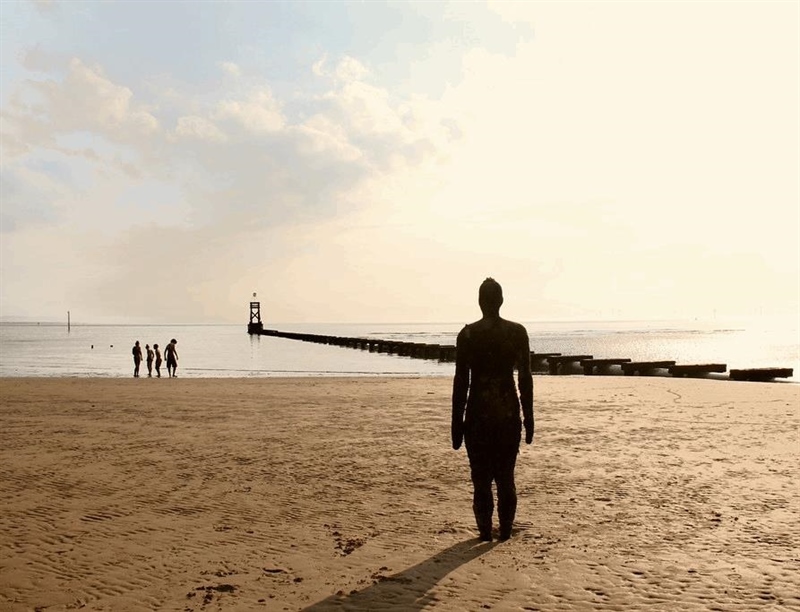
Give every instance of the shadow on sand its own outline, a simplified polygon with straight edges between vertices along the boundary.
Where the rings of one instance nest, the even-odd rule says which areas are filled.
[[[498,542],[482,542],[475,538],[455,544],[420,563],[398,573],[386,575],[378,570],[371,578],[376,581],[373,585],[346,595],[333,595],[304,609],[304,612],[321,612],[329,610],[396,610],[410,611],[421,610],[431,603],[433,597],[427,594],[440,580],[452,571],[491,550]]]

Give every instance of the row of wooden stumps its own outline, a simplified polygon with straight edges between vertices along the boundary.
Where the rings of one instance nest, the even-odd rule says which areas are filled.
[[[678,365],[675,361],[645,361],[635,362],[628,358],[596,359],[591,355],[563,355],[559,353],[541,353],[531,352],[531,369],[535,372],[555,375],[582,373],[586,375],[613,374],[620,372],[624,375],[670,375],[676,377],[702,377],[711,374],[725,374],[728,365],[719,363]],[[250,333],[363,350],[413,358],[436,360],[442,362],[455,362],[456,347],[452,345],[431,344],[356,337],[346,337],[279,331],[252,326],[247,329]],[[779,378],[790,378],[793,374],[793,368],[756,368],[752,369],[730,369],[729,379],[744,381],[769,381]]]
[[[668,374],[675,377],[701,377],[711,374],[724,374],[727,370],[727,364],[719,363],[693,364],[679,364],[671,360],[633,362],[630,358],[608,358],[596,359],[591,355],[563,355],[559,353],[531,353],[532,369],[537,369],[537,366],[546,367],[549,374],[575,373],[576,368],[580,368],[585,375],[612,374],[615,366],[619,368],[624,375],[661,375]],[[779,378],[790,378],[793,374],[793,368],[753,368],[749,369],[731,369],[728,378],[739,381],[769,381]]]
[[[449,362],[455,362],[455,346],[448,345],[417,343],[400,341],[354,337],[345,337],[280,331],[264,329],[257,333],[264,335],[357,349],[421,359],[428,359]]]

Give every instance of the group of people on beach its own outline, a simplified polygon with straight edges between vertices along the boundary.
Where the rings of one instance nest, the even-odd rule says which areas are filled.
[[[161,352],[158,344],[154,344],[152,348],[147,343],[145,346],[148,377],[152,377],[153,369],[155,365],[156,377],[161,377],[161,373],[160,369],[163,361]],[[177,364],[178,360],[177,346],[177,340],[173,338],[164,349],[164,356],[169,377],[176,377]],[[139,377],[140,367],[143,357],[143,352],[138,339],[132,349],[134,368],[133,377]]]

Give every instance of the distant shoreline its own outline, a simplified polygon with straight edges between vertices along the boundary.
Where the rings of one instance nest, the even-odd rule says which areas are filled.
[[[452,376],[452,356],[432,348],[454,346],[461,324],[391,324],[267,325],[271,329],[285,330],[293,335],[360,340],[358,349],[280,337],[249,336],[246,324],[166,325],[135,325],[95,324],[53,325],[16,322],[0,324],[0,376],[28,376],[127,377],[132,371],[130,352],[133,342],[165,344],[171,338],[179,339],[179,374],[195,377],[226,378],[292,376],[374,376],[387,375]],[[725,364],[728,370],[768,367],[794,368],[794,380],[800,380],[800,337],[791,330],[740,329],[721,325],[683,325],[676,321],[656,323],[526,323],[533,352],[569,355],[590,355],[598,359],[630,359],[635,362],[674,361],[679,365]],[[618,365],[610,373],[623,374]]]

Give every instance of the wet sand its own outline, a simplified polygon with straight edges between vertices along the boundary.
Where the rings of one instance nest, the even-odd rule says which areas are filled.
[[[5,611],[116,610],[539,610],[800,610],[800,385],[661,378],[655,377],[535,377],[536,440],[521,448],[517,471],[519,506],[515,533],[509,542],[477,542],[465,450],[452,451],[449,440],[450,380],[381,378],[271,379],[0,379],[0,609]]]

